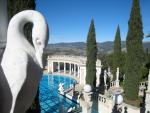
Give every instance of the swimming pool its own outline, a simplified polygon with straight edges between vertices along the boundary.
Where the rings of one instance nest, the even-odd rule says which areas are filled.
[[[74,78],[64,76],[56,75],[44,75],[40,83],[40,88],[39,86],[40,91],[39,96],[41,109],[41,113],[58,113],[63,110],[64,110],[64,113],[66,113],[69,108],[72,107],[79,107],[79,105],[73,101],[70,100],[59,94],[58,93],[58,87],[59,83],[64,83],[64,89],[68,89],[69,87],[75,83],[76,83],[76,80],[72,79]]]

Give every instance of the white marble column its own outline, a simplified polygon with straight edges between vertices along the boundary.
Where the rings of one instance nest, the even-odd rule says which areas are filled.
[[[47,65],[47,70],[49,74],[50,72],[50,64],[49,60],[47,60],[48,64]]]
[[[78,65],[78,79],[80,76],[80,67]]]
[[[74,76],[76,76],[76,64],[74,64]]]
[[[66,63],[64,61],[64,73],[66,73]]]
[[[54,62],[52,60],[52,66],[51,64],[52,68],[51,66],[52,69],[51,70],[53,74],[54,70]]]
[[[69,66],[70,74],[71,76],[71,71],[72,71],[71,67],[71,63],[69,63],[70,68]]]
[[[60,62],[58,62],[58,71],[60,74]]]
[[[148,110],[150,113],[150,71],[149,69],[148,82],[148,87],[146,93],[145,105],[146,111],[145,113],[148,113]]]

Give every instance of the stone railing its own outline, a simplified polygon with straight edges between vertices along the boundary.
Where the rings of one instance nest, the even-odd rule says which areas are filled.
[[[116,86],[116,81],[111,81],[110,85],[110,89],[111,88]]]
[[[99,94],[98,101],[102,103],[107,103],[108,98],[106,96]]]

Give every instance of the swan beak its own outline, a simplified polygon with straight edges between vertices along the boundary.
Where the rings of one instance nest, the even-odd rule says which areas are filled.
[[[36,56],[37,58],[37,60],[41,68],[43,68],[43,51],[38,51]]]

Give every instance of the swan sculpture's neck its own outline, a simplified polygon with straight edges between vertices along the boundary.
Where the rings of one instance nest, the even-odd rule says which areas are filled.
[[[46,22],[44,18],[39,12],[31,10],[27,10],[27,11],[22,12],[24,13],[19,13],[12,18],[8,27],[9,28],[7,34],[7,41],[6,48],[15,48],[13,49],[18,48],[23,49],[30,54],[36,53],[35,50],[37,48],[33,48],[32,46],[27,40],[24,35],[24,30],[23,32],[24,26],[25,24],[29,22],[33,23],[32,36],[32,40],[35,47],[34,41],[35,42],[36,37],[45,38],[44,36],[40,36],[40,34],[38,37],[39,31],[41,34],[42,30],[44,32],[43,35],[46,31],[47,33],[47,26]]]

